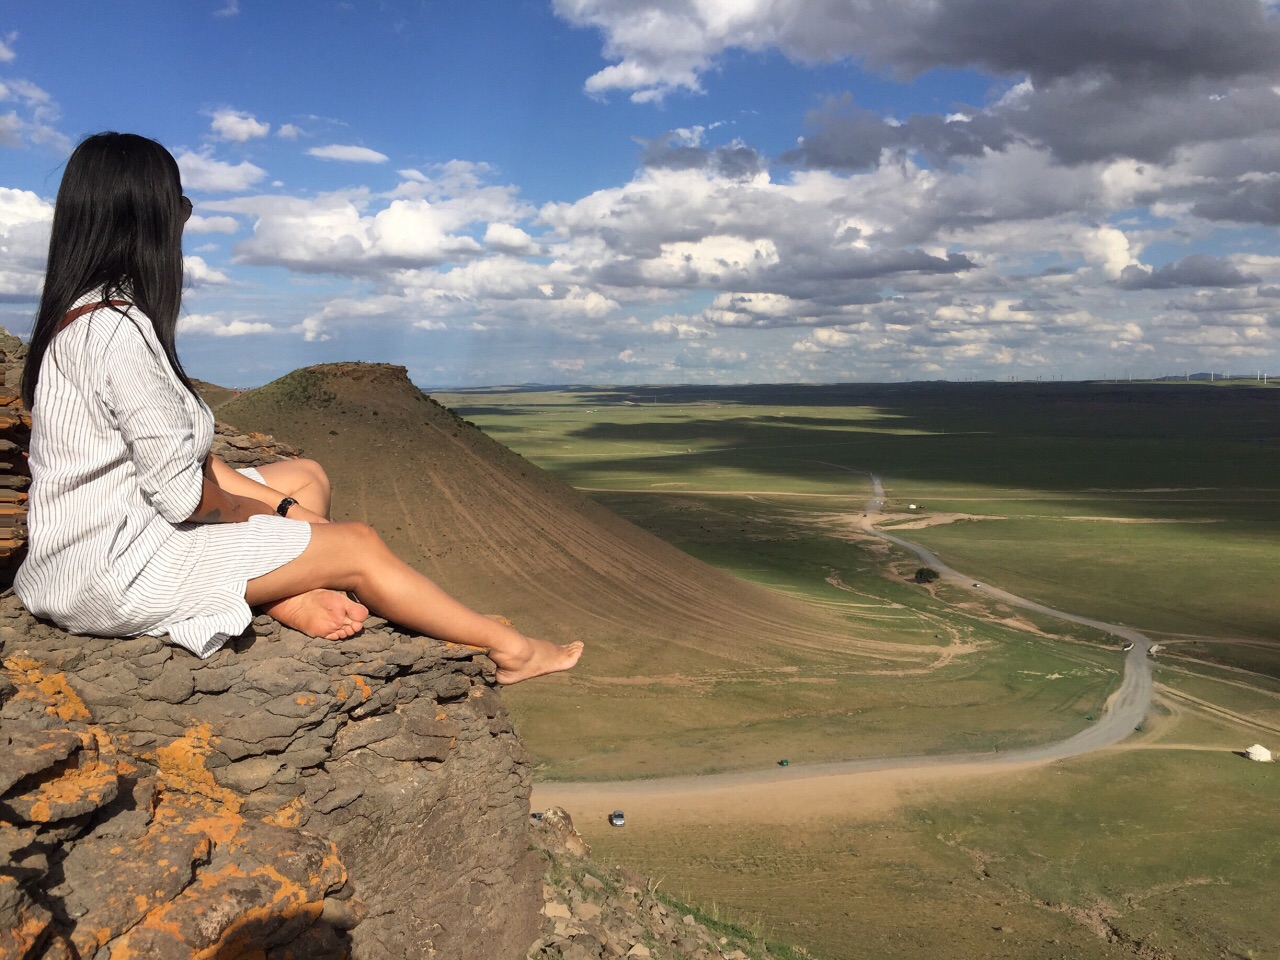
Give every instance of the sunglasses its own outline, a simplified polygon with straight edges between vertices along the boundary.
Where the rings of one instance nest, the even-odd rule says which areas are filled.
[[[191,200],[183,194],[180,198],[180,204],[182,212],[183,220],[185,222],[189,220],[193,211],[193,205]]]

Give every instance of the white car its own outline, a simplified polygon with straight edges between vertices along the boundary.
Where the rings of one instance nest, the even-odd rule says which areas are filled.
[[[608,815],[608,822],[615,827],[623,827],[625,824],[625,818],[623,810],[616,810]]]

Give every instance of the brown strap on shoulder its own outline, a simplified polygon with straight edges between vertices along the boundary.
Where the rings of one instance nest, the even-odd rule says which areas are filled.
[[[87,304],[67,312],[59,323],[55,333],[60,332],[80,317],[106,306],[130,306],[129,301],[115,300],[110,300]]]

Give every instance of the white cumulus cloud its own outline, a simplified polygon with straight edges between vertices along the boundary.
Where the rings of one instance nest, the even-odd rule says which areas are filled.
[[[333,192],[306,199],[273,194],[201,203],[202,212],[236,214],[253,220],[252,234],[235,247],[237,262],[281,266],[309,273],[333,272],[361,276],[381,274],[393,285],[412,285],[413,272],[487,256],[506,257],[536,253],[532,240],[515,224],[534,212],[516,197],[514,188],[483,183],[474,167],[459,169],[445,166],[438,177],[409,178],[389,196],[375,196],[365,189]],[[489,248],[476,239],[477,233],[494,243]]]
[[[208,265],[202,257],[193,255],[183,257],[184,284],[190,288],[196,288],[208,285],[224,285],[232,282],[229,276],[222,271]]]
[[[486,247],[504,253],[515,255],[533,255],[539,252],[539,245],[523,230],[513,225],[504,223],[491,223],[487,226],[483,241]]]
[[[30,191],[0,187],[0,255],[0,296],[18,299],[36,299],[42,283],[53,211],[53,205]]]
[[[241,192],[247,190],[266,176],[266,170],[247,161],[234,164],[217,160],[208,155],[186,151],[176,158],[182,174],[184,188],[213,192]]]
[[[343,145],[334,144],[312,148],[307,151],[309,155],[323,159],[364,163],[383,163],[389,160],[388,156],[370,148],[354,145]]]
[[[213,132],[222,140],[242,143],[252,139],[265,137],[269,134],[271,127],[269,123],[260,121],[251,115],[243,112],[230,109],[220,109],[213,114],[211,125]]]
[[[205,233],[215,233],[234,234],[239,228],[239,223],[235,218],[227,216],[217,216],[209,217],[194,213],[187,222],[184,229],[186,233],[200,234]]]
[[[253,321],[235,318],[225,319],[213,314],[186,314],[179,318],[178,329],[180,333],[221,337],[232,337],[256,334],[267,334],[275,332],[271,324],[260,321]]]
[[[35,145],[48,147],[61,152],[70,152],[71,142],[56,126],[62,115],[59,105],[49,93],[37,85],[22,78],[11,78],[0,84],[0,100],[15,104],[14,108],[0,115],[0,145],[18,146]]]

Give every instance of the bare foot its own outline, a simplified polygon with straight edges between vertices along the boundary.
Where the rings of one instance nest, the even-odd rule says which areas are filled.
[[[334,640],[345,639],[359,632],[369,614],[366,607],[343,593],[326,589],[318,589],[263,605],[262,610],[281,623],[312,637]]]
[[[498,655],[489,650],[488,655],[497,665],[496,679],[501,684],[508,685],[546,674],[568,670],[576,664],[585,648],[581,640],[560,646],[545,641],[526,638],[527,648],[519,654]]]

